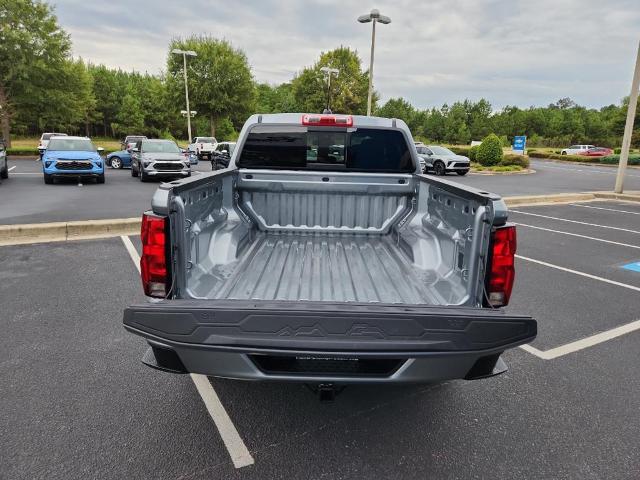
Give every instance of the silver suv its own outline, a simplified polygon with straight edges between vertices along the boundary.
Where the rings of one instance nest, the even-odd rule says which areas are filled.
[[[171,140],[149,139],[140,139],[131,150],[132,165],[131,174],[134,177],[139,177],[142,182],[148,181],[151,178],[165,178],[173,179],[187,177],[191,175],[190,162],[185,157],[176,143]]]

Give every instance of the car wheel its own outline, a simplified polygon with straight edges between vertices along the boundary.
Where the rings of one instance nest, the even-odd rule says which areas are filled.
[[[47,184],[53,184],[53,178],[51,174],[46,174],[45,172],[44,177],[44,183]]]
[[[561,154],[562,155],[567,155],[567,152],[566,151],[562,151]]]
[[[101,174],[97,177],[96,178],[96,183],[99,184],[104,184],[105,182],[105,173]]]
[[[138,177],[138,172],[134,165],[132,163],[131,172],[131,176],[134,177]]]
[[[110,160],[111,169],[112,168],[117,169],[121,169],[123,168],[123,164],[122,160],[118,157],[112,157]]]
[[[467,174],[468,172],[468,170],[456,170],[456,172],[459,176],[463,176]]]
[[[3,179],[7,179],[9,175],[8,169],[8,165],[7,167],[6,165],[4,169],[0,171],[0,177]]]
[[[141,169],[139,173],[139,177],[141,182],[147,182],[148,180],[148,178],[143,169]]]
[[[440,176],[444,176],[446,173],[446,168],[443,162],[439,161],[435,161],[433,166],[435,175]]]

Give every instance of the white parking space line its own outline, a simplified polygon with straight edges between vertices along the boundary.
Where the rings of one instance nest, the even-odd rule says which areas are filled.
[[[640,330],[640,319],[630,323],[587,337],[567,344],[544,351],[539,350],[529,345],[521,345],[522,349],[544,360],[550,360],[594,346],[635,331]]]
[[[40,172],[14,172],[13,175],[42,175],[42,173]]]
[[[220,401],[218,396],[210,382],[206,376],[197,374],[191,374],[191,377],[211,417],[216,425],[234,464],[235,468],[240,468],[254,464],[254,459],[239,435],[237,430]]]
[[[548,360],[562,356],[603,342],[640,328],[640,320],[599,334],[546,351],[541,351],[529,345],[525,345],[521,346],[522,349],[542,359]],[[519,255],[515,255],[518,258],[552,268],[582,276],[595,280],[640,292],[640,287],[626,284],[570,269]],[[625,330],[631,326],[630,330]]]
[[[520,348],[537,357],[546,360],[551,360],[604,342],[623,335],[640,329],[640,319],[635,321],[585,338],[546,351],[542,351],[530,345],[521,345]],[[626,284],[601,277],[570,269],[520,255],[516,255],[517,258],[545,266],[581,276],[606,283],[640,292],[640,287]]]
[[[8,171],[10,172],[16,168],[16,166],[13,166],[9,168]]]
[[[514,213],[533,216],[543,218],[573,223],[602,228],[627,232],[630,233],[640,234],[640,231],[611,226],[596,224],[585,222],[573,220],[550,216],[528,212],[510,209],[509,211]]]
[[[640,287],[619,282],[594,275],[583,272],[578,271],[564,267],[542,261],[519,255],[515,255],[515,257],[524,260],[541,265],[559,270],[588,278],[605,283],[611,284],[617,286],[640,292]]]
[[[640,249],[640,245],[635,245],[618,242],[590,236],[578,234],[570,232],[562,231],[541,227],[525,224],[514,222],[515,225],[533,229],[555,233],[577,237],[583,238],[587,239],[616,245],[636,249]]]
[[[569,204],[570,206],[577,207],[588,208],[614,212],[630,214],[640,215],[640,212],[633,212],[624,210],[601,207],[579,204]]]
[[[191,378],[207,409],[216,426],[235,467],[240,468],[254,464],[254,460],[221,402],[213,387],[206,376],[197,374],[190,374]],[[140,257],[132,242],[128,236],[120,236],[123,242],[138,271],[140,271]]]

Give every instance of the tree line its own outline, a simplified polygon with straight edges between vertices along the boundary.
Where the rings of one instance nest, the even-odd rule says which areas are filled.
[[[181,112],[185,107],[182,56],[169,53],[175,48],[195,51],[198,55],[187,59],[191,109],[197,111],[192,123],[194,135],[211,135],[227,139],[233,138],[251,113],[294,112],[321,112],[327,105],[327,81],[321,68],[326,66],[339,69],[339,74],[331,82],[331,109],[337,113],[366,114],[368,75],[356,51],[344,46],[322,53],[314,64],[302,69],[288,82],[277,85],[255,82],[245,53],[226,41],[207,36],[195,36],[173,39],[168,46],[165,72],[157,75],[128,72],[71,58],[71,37],[59,26],[50,5],[36,0],[5,0],[0,8],[0,124],[3,138],[10,141],[11,135],[38,135],[43,131],[60,131],[91,136],[117,137],[134,133],[167,138],[186,138],[186,122]],[[403,98],[392,98],[380,106],[378,92],[374,92],[374,115],[404,119],[416,137],[432,142],[463,145],[492,133],[497,134],[506,146],[515,135],[527,135],[530,146],[563,146],[573,143],[590,143],[614,147],[620,144],[625,121],[627,101],[597,109],[582,107],[566,97],[545,107],[520,108],[512,105],[496,111],[486,99],[475,101],[465,100],[428,109],[416,108]],[[632,143],[640,148],[640,127],[639,114]]]

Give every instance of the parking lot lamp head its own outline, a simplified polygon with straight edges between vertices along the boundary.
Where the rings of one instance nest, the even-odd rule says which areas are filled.
[[[371,52],[369,74],[368,103],[367,101],[367,116],[371,115],[372,94],[373,82],[373,70],[374,56],[376,23],[388,24],[391,23],[391,19],[384,15],[380,14],[379,10],[374,9],[368,14],[359,16],[357,20],[361,23],[372,23],[372,29]]]
[[[185,88],[185,93],[187,113],[186,115],[187,121],[187,126],[188,132],[189,142],[191,142],[192,135],[191,126],[191,117],[189,101],[188,88],[187,75],[187,71],[186,56],[192,56],[194,57],[198,55],[195,51],[185,50],[175,48],[171,50],[172,55],[173,54],[183,55],[183,69]]]

